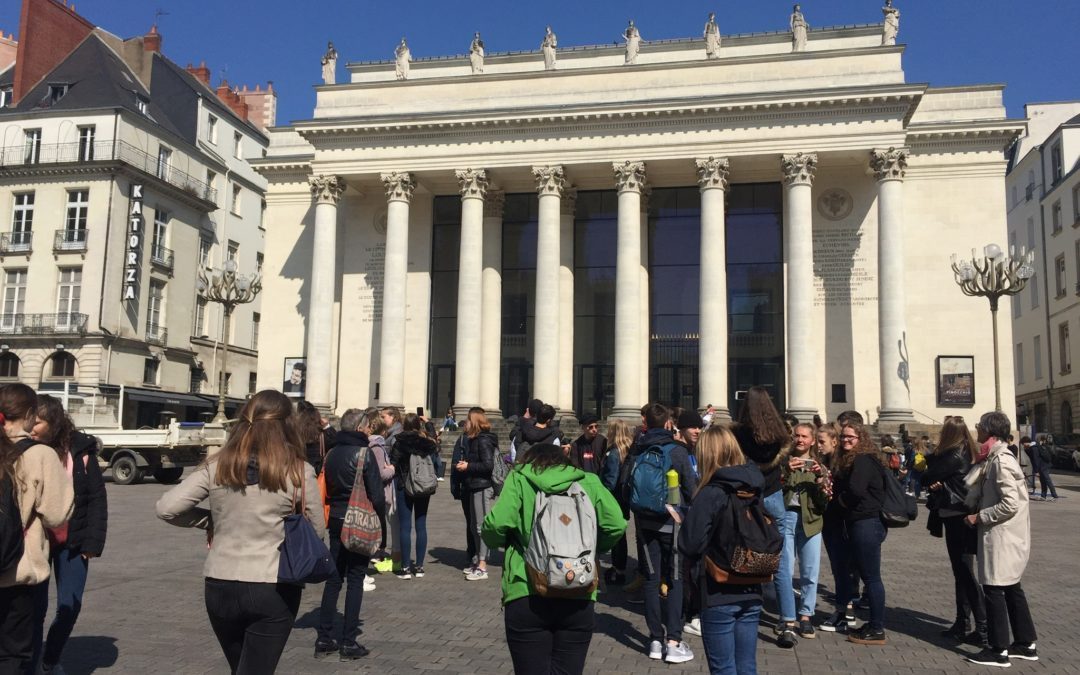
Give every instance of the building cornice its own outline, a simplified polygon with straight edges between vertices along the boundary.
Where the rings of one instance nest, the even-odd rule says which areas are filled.
[[[909,125],[907,132],[908,139],[907,144],[914,154],[939,154],[945,152],[1002,152],[1022,134],[1026,128],[1026,120],[1003,119],[1001,120],[972,120],[949,122],[939,122]]]

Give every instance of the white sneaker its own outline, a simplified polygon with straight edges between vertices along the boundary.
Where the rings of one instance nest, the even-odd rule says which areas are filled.
[[[488,572],[484,569],[479,568],[475,568],[474,570],[467,574],[465,578],[470,581],[480,580],[484,580],[488,579]]]
[[[684,625],[683,632],[695,636],[701,636],[701,629],[700,618],[695,617]]]
[[[371,577],[365,577],[363,587],[364,591],[373,591],[376,589],[376,585],[374,581]]]
[[[659,660],[663,659],[662,642],[657,640],[652,640],[649,645],[649,651],[648,655],[650,659]]]
[[[688,645],[684,642],[680,642],[675,646],[668,644],[664,657],[664,661],[668,663],[682,663],[690,661],[694,658],[694,654]]]

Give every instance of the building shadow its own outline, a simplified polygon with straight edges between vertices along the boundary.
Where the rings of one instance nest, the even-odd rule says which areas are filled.
[[[597,612],[595,616],[595,627],[594,632],[610,637],[622,645],[636,652],[647,650],[648,646],[648,637],[637,628],[634,624],[627,620],[610,614]]]
[[[117,662],[119,655],[119,651],[116,645],[116,638],[108,636],[73,636],[68,641],[65,647],[61,663],[65,671],[73,675],[83,675],[94,672],[99,669],[105,669],[113,667]]]

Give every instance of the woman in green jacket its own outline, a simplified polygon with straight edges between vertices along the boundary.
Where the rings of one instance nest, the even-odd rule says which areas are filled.
[[[538,492],[553,495],[563,494],[577,482],[591,503],[596,515],[596,549],[593,553],[594,574],[599,578],[597,554],[610,550],[624,533],[626,525],[620,506],[595,475],[573,467],[558,445],[535,445],[524,462],[509,473],[498,499],[482,524],[482,537],[491,548],[506,548],[502,585],[502,598],[506,638],[516,674],[579,673],[583,671],[594,623],[595,584],[578,597],[564,598],[541,595],[530,580],[526,569],[525,554],[531,538]]]

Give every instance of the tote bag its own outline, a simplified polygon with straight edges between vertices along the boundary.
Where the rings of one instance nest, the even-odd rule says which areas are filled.
[[[360,448],[356,464],[356,473],[340,536],[342,544],[351,552],[370,557],[377,551],[381,543],[382,531],[380,520],[367,494],[364,478],[364,469],[368,448]]]
[[[278,582],[297,585],[323,582],[337,574],[336,569],[331,559],[329,550],[304,514],[306,499],[305,481],[301,477],[300,504],[300,512],[297,513],[296,490],[293,494],[293,512],[284,518],[284,538],[279,548],[280,556]]]

